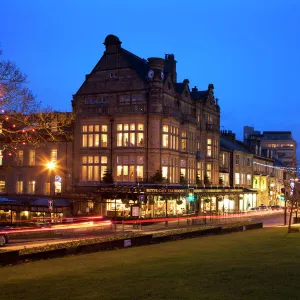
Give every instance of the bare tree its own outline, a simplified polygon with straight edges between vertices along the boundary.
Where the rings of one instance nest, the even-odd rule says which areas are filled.
[[[37,101],[33,93],[29,90],[27,76],[11,61],[1,59],[2,52],[0,49],[0,136],[1,150],[6,150],[12,152],[22,145],[29,144],[37,147],[49,141],[58,141],[62,139],[68,139],[72,137],[71,126],[73,119],[73,114],[54,111],[49,107],[42,108],[41,103]]]

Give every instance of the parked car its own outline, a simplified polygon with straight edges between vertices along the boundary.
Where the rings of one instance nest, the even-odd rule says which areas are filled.
[[[271,206],[271,209],[274,210],[279,211],[283,209],[281,206],[277,205],[275,205]]]
[[[263,205],[259,205],[258,208],[260,210],[268,210],[268,207],[267,206],[262,204]]]
[[[258,211],[260,209],[257,207],[254,207],[250,208],[250,211]]]
[[[11,229],[11,228],[3,226],[1,226],[0,229],[0,247],[2,247],[6,245],[9,241],[9,238],[7,233],[6,232],[13,229]]]

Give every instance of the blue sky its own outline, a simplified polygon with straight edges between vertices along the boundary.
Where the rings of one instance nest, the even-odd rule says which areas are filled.
[[[291,130],[295,139],[300,143],[299,109],[300,63],[300,0],[222,0],[168,1],[154,0],[150,1],[120,0],[111,1],[91,0],[0,0],[1,16],[0,40],[4,58],[13,60],[29,77],[30,87],[39,100],[59,110],[71,110],[71,99],[85,78],[103,54],[105,36],[111,33],[119,37],[124,48],[143,58],[156,56],[163,57],[165,53],[174,53],[177,63],[178,81],[188,78],[192,87],[196,85],[200,89],[206,89],[209,83],[213,83],[221,108],[221,121],[222,129],[228,129],[237,133],[237,137],[241,140],[243,125],[252,125],[258,130]]]

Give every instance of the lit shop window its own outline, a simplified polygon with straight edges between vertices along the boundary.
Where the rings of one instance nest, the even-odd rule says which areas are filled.
[[[144,124],[140,123],[136,124],[134,123],[127,123],[123,124],[117,124],[117,146],[120,147],[143,147],[144,145]]]
[[[82,147],[107,147],[108,145],[108,133],[107,135],[108,130],[108,126],[106,125],[83,125],[82,128]]]
[[[84,181],[101,181],[107,169],[107,164],[108,160],[107,156],[101,156],[95,155],[97,156],[82,156],[81,176],[81,180]]]

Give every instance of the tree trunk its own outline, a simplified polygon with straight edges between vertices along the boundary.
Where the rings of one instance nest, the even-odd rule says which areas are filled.
[[[288,233],[292,232],[291,231],[291,224],[293,211],[294,203],[291,203],[291,206],[289,218],[288,229]]]

